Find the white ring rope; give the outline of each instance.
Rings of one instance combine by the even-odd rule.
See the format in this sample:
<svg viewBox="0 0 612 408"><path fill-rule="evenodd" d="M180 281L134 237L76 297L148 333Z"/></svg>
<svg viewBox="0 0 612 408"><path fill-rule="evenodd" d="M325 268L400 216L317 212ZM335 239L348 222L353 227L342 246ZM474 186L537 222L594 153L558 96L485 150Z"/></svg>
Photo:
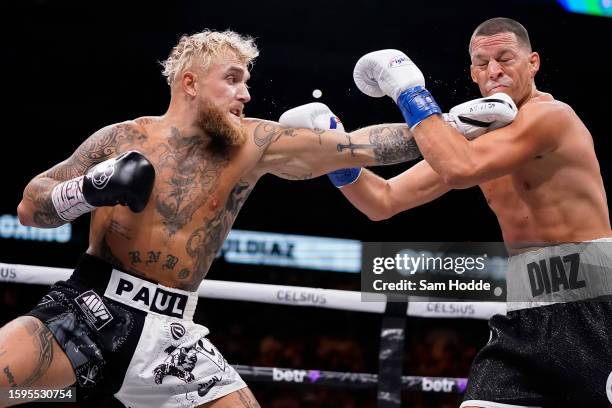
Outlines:
<svg viewBox="0 0 612 408"><path fill-rule="evenodd" d="M197 291L200 297L219 299L245 301L285 305L318 307L332 309L374 313L385 313L386 299L385 295L379 295L380 301L362 301L362 292L330 289L251 283L211 280L204 280ZM409 301L407 316L435 318L460 318L489 319L493 314L506 314L506 304L502 302L483 302ZM16 264L0 263L0 282L4 282L49 285L59 280L66 280L72 273L72 269ZM369 299L373 295L368 294Z"/></svg>

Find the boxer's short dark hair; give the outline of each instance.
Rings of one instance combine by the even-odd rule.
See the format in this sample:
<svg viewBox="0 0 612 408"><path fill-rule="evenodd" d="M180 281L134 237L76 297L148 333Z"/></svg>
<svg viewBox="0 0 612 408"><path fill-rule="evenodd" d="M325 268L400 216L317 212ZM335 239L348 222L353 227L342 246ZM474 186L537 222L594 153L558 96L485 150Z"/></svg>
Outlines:
<svg viewBox="0 0 612 408"><path fill-rule="evenodd" d="M519 43L527 48L530 53L532 50L528 32L523 25L513 19L501 17L498 17L487 20L479 25L472 35L470 42L470 52L473 39L477 36L489 36L501 33L514 33Z"/></svg>

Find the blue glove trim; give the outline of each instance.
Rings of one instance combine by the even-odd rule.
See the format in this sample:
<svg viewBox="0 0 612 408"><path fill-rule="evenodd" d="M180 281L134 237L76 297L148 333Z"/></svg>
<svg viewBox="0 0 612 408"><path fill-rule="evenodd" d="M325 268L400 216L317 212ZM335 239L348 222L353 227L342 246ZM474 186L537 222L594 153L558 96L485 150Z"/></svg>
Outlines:
<svg viewBox="0 0 612 408"><path fill-rule="evenodd" d="M443 113L428 90L421 86L416 86L406 90L400 94L397 100L397 103L407 123L411 129L429 116Z"/></svg>
<svg viewBox="0 0 612 408"><path fill-rule="evenodd" d="M356 181L360 174L362 168L343 168L345 169L340 169L327 174L330 179L335 186L339 188L352 183Z"/></svg>

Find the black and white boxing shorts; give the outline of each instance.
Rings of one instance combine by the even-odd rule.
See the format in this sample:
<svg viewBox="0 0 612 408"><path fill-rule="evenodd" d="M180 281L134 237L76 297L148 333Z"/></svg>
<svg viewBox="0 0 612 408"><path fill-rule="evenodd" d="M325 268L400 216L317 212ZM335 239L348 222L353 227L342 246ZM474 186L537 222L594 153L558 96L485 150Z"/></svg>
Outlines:
<svg viewBox="0 0 612 408"><path fill-rule="evenodd" d="M488 408L527 407L612 407L612 238L581 243L552 246L520 254L509 259L507 277L508 311L506 316L496 315L490 319L491 339L477 355L472 366L462 407L473 406Z"/></svg>
<svg viewBox="0 0 612 408"><path fill-rule="evenodd" d="M208 329L192 321L198 298L197 293L170 288L120 271L96 257L85 255L68 281L58 281L29 314L41 320L53 334L70 361L77 379L77 395L81 397L100 392L113 395L127 407L192 407L208 402L245 387L245 383L214 346L207 339Z"/></svg>

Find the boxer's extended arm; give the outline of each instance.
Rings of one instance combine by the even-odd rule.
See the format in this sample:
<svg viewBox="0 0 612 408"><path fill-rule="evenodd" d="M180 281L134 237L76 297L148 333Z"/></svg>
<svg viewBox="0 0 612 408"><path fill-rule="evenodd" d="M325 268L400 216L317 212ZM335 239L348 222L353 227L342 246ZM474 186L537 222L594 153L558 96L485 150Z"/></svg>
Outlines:
<svg viewBox="0 0 612 408"><path fill-rule="evenodd" d="M415 127L413 133L425 159L437 173L441 175L446 184L454 188L467 188L509 174L536 157L554 150L558 146L559 138L571 124L572 111L562 104L545 102L526 104L520 109L513 123L503 128L491 132L469 143L455 130L450 128L439 116L429 117Z"/></svg>
<svg viewBox="0 0 612 408"><path fill-rule="evenodd" d="M23 193L23 197L17 209L20 222L24 225L45 228L57 227L68 222L59 216L52 201L52 190L60 183L85 174L87 170L96 164L114 156L119 152L125 150L124 146L142 144L146 137L129 124L114 124L101 129L93 134L84 142L78 148L69 158L33 178L26 187Z"/></svg>
<svg viewBox="0 0 612 408"><path fill-rule="evenodd" d="M390 124L371 126L349 133L329 130L324 131L301 128L289 128L274 122L252 119L244 120L248 137L251 137L256 145L264 150L260 164L265 171L287 179L295 180L313 178L343 167L360 167L398 163L419 158L420 154L408 127L404 124Z"/></svg>
<svg viewBox="0 0 612 408"><path fill-rule="evenodd" d="M388 180L382 178L368 170L364 169L359 177L353 184L347 185L339 189L350 202L373 221L377 221L389 218L398 213L432 201L452 189L445 184L442 178L423 160L399 175Z"/></svg>

